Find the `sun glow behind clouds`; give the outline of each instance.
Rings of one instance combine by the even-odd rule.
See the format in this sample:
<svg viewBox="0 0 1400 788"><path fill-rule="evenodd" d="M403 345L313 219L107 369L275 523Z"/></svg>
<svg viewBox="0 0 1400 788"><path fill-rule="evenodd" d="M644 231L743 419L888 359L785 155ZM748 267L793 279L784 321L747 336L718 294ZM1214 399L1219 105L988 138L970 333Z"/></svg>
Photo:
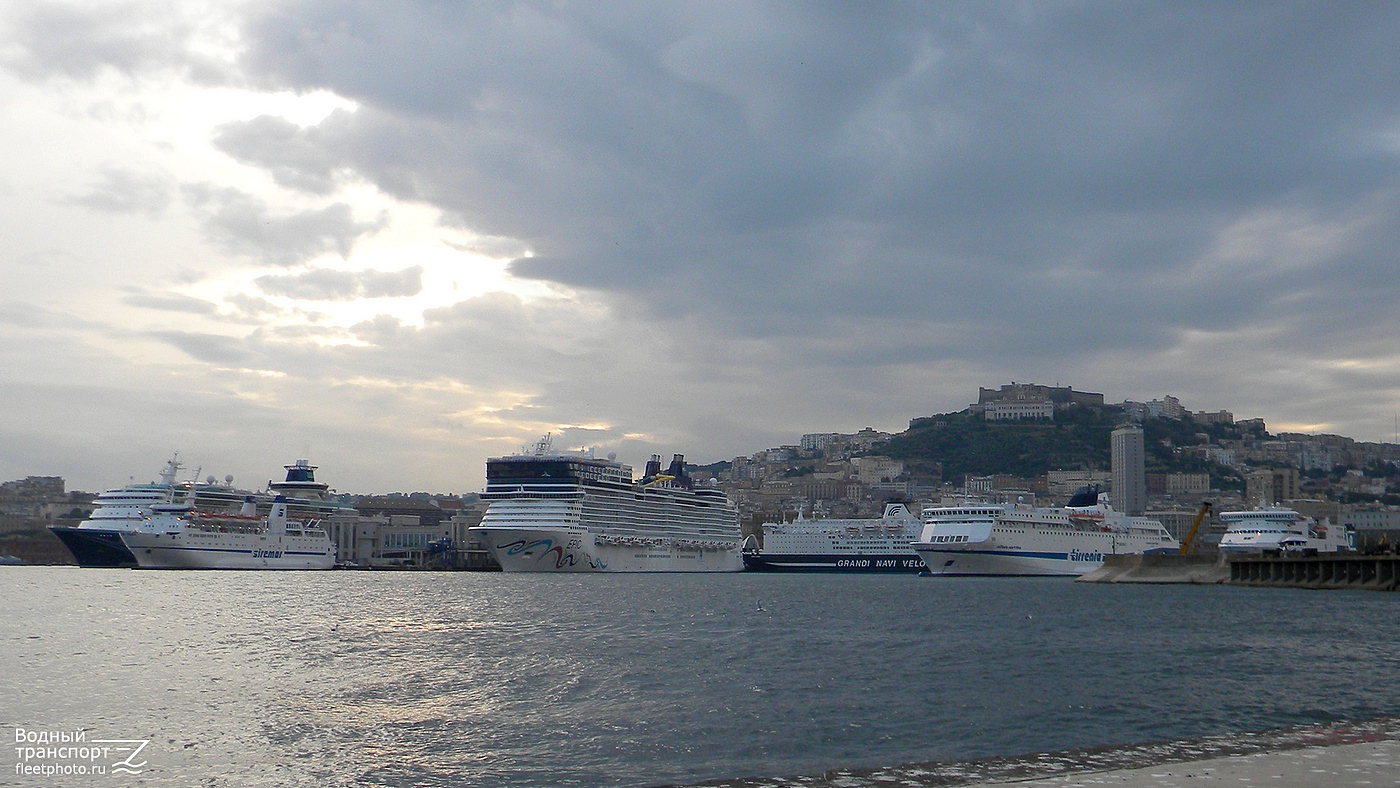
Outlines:
<svg viewBox="0 0 1400 788"><path fill-rule="evenodd" d="M512 278L506 271L511 260L529 253L507 239L485 238L438 224L436 211L426 206L398 203L387 205L381 195L361 194L349 201L364 209L381 209L388 220L381 229L358 240L347 258L327 254L294 268L262 266L240 268L190 284L181 293L218 304L221 309L248 314L248 303L261 305L260 319L277 326L312 325L346 330L320 339L327 344L358 343L347 329L386 315L406 327L422 327L426 311L455 304L490 292L509 292L526 301L558 297L562 294L541 283ZM273 285L279 282L313 281L316 276L334 272L352 277L405 275L410 282L417 271L418 284L399 293L348 292L317 294L312 291L297 293Z"/></svg>
<svg viewBox="0 0 1400 788"><path fill-rule="evenodd" d="M272 115L302 126L315 126L336 110L357 111L357 103L323 90L304 94L219 90L197 93L168 122L177 144L221 172L212 179L221 184L234 184L261 199L274 211L290 212L337 203L348 205L360 221L380 220L377 228L355 240L349 256L321 255L290 268L257 264L224 268L220 273L180 289L181 293L213 302L227 315L280 327L309 325L332 330L318 335L322 344L362 344L348 329L386 315L405 327L422 327L425 312L490 292L505 291L527 300L559 296L548 285L512 278L506 272L510 260L531 254L521 242L511 239L481 236L440 224L440 211L427 205L399 202L362 181L349 180L332 194L315 198L270 184L265 172L232 161L209 143L220 124ZM402 293L327 293L319 297L309 288L281 289L263 286L270 282L292 283L302 276L311 285L315 277L338 273L347 277L402 276L412 279L412 271L418 271L418 287L405 287Z"/></svg>
<svg viewBox="0 0 1400 788"><path fill-rule="evenodd" d="M99 251L78 250L78 260L94 259L89 281L144 282L140 289L154 301L168 294L214 304L216 314L125 305L121 320L128 325L159 331L177 314L182 330L211 317L201 328L223 334L231 326L313 327L322 344L358 343L349 328L385 316L407 327L422 327L425 312L491 292L505 291L527 300L568 296L541 283L513 278L506 271L510 260L531 255L522 242L444 226L437 208L393 199L347 172L334 193L315 195L278 185L266 170L237 161L213 143L223 125L273 115L300 126L315 126L336 111L358 111L358 104L328 91L266 93L248 89L197 85L170 71L133 76L109 70L97 75L91 84L68 80L44 89L23 83L13 85L46 111L43 126L9 114L17 129L40 127L15 146L31 152L0 167L0 180L45 184L51 195L40 207L51 212L91 211L69 195L87 195L105 182L103 172L137 175L164 189L161 207L140 213L111 209L96 215L111 225ZM273 222L342 204L367 231L349 243L349 255L319 254L289 266L256 259L259 248L234 248L210 235L210 219L220 202L193 203L190 194L211 195ZM400 277L416 286L314 296L312 280L300 288L269 292L257 284L262 277L286 281L318 272L344 274L343 279ZM89 315L102 313L111 299L102 290L90 305L81 291L71 296ZM151 221L160 221L168 231L164 238L151 234ZM40 251L53 244L38 236L28 245ZM139 264L149 269L137 276L131 266Z"/></svg>

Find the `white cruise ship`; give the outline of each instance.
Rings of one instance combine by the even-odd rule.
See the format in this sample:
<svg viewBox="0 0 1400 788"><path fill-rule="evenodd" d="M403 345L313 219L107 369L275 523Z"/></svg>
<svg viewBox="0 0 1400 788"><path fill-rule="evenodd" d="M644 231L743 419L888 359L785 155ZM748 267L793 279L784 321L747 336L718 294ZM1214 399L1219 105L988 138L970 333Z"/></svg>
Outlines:
<svg viewBox="0 0 1400 788"><path fill-rule="evenodd" d="M1019 504L1008 507L953 507L925 510L923 534L913 546L931 575L1023 576L1028 575L1079 576L1100 567L1107 555L1179 552L1179 543L1158 521L1142 517L1130 517L1113 511L1105 494L1099 494L1096 487L1081 488L1064 508L1038 508Z"/></svg>
<svg viewBox="0 0 1400 788"><path fill-rule="evenodd" d="M278 495L265 518L257 515L255 503L250 498L238 513L212 514L199 512L189 503L155 505L153 513L138 530L121 532L121 539L142 569L224 569L323 570L334 568L336 547L316 521L302 522L288 520L288 499Z"/></svg>
<svg viewBox="0 0 1400 788"><path fill-rule="evenodd" d="M746 569L755 570L850 572L920 572L924 566L910 544L921 534L922 521L910 513L905 503L888 503L880 518L850 519L797 519L791 522L762 524L762 545L754 534L745 538L743 556Z"/></svg>
<svg viewBox="0 0 1400 788"><path fill-rule="evenodd" d="M289 509L289 517L294 520L325 520L338 516L355 515L353 508L330 497L328 485L315 481L315 467L302 458L285 467L286 477L282 482L268 481L268 491L256 493L233 487L232 476L226 476L223 484L218 484L212 476L203 481L176 481L182 465L177 454L168 460L157 482L134 484L108 490L98 495L93 502L94 509L89 518L72 527L50 527L51 531L68 547L80 566L98 568L135 567L138 563L121 538L121 533L142 530L154 514L156 507L178 502L189 502L196 516L215 517L236 514L251 495L260 514L269 514L275 495L285 495Z"/></svg>
<svg viewBox="0 0 1400 788"><path fill-rule="evenodd" d="M643 479L634 482L631 468L610 456L603 460L582 452L554 452L547 435L532 452L487 460L487 487L481 498L490 502L479 526L470 529L506 572L650 572L654 571L725 572L742 570L737 510L720 488L694 484L684 473L683 457L676 454L667 472L661 473L660 456L653 455Z"/></svg>
<svg viewBox="0 0 1400 788"><path fill-rule="evenodd" d="M203 484L196 481L181 482L176 479L183 466L177 453L166 463L157 482L136 483L103 491L92 502L94 509L87 519L72 527L56 526L49 529L62 541L82 567L129 567L137 565L135 559L120 540L120 533L138 529L153 514L153 507L193 494L196 506L204 510L219 512L237 511L249 492L233 487L231 475L220 486L211 475Z"/></svg>
<svg viewBox="0 0 1400 788"><path fill-rule="evenodd" d="M1254 510L1221 512L1218 517L1227 528L1218 545L1221 553L1242 554L1261 554L1267 552L1313 550L1320 552L1347 552L1355 549L1355 532L1350 526L1332 525L1325 519L1320 523L1313 518L1288 508L1261 505Z"/></svg>

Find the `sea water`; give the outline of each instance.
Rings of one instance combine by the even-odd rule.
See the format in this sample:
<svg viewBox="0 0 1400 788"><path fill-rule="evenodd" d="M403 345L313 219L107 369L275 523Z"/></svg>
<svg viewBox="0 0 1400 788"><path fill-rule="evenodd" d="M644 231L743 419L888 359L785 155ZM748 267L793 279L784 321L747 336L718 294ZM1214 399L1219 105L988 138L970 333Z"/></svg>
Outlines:
<svg viewBox="0 0 1400 788"><path fill-rule="evenodd" d="M765 574L558 575L390 572L164 572L9 566L0 571L6 610L0 626L0 733L17 743L0 758L0 785L90 785L101 765L104 784L188 785L643 786L1035 752L1390 716L1400 708L1400 595L1199 586L1086 585L1064 580ZM82 775L66 740L118 742Z"/></svg>

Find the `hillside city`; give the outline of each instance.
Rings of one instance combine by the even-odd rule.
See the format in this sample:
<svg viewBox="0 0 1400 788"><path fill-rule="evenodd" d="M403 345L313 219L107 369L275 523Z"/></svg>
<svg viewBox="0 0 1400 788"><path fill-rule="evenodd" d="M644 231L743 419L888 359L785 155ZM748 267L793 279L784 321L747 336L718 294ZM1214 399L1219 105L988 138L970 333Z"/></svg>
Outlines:
<svg viewBox="0 0 1400 788"><path fill-rule="evenodd" d="M1203 501L1211 501L1216 512L1278 502L1313 517L1355 527L1359 545L1400 539L1400 445L1367 443L1336 435L1269 434L1261 418L1237 420L1229 411L1193 411L1172 395L1144 402L1105 403L1103 395L1064 387L1012 382L995 389L979 388L977 400L961 412L912 419L906 432L889 434L868 427L852 433L804 433L798 442L707 465L687 467L694 478L714 480L738 505L745 533L759 532L763 523L804 518L878 517L886 501L942 506L972 499L1058 507L1082 486L1094 485L1109 493L1117 509L1158 519L1179 539L1188 531ZM340 556L361 566L487 568L466 530L480 521L485 506L478 496L413 493L381 496L339 495L359 515L355 523L341 530ZM75 524L91 513L96 491L67 491L61 477L32 476L0 484L0 555L37 563L72 563L72 557L46 527ZM1110 444L1121 434L1137 442L1143 455L1139 473L1116 471ZM1214 520L1205 528L1204 549L1221 530Z"/></svg>
<svg viewBox="0 0 1400 788"><path fill-rule="evenodd" d="M969 499L1060 506L1081 486L1094 485L1108 492L1119 509L1159 519L1179 538L1188 530L1202 502L1211 501L1216 511L1250 508L1261 503L1285 504L1307 515L1353 526L1362 537L1379 538L1400 527L1400 445L1363 442L1336 435L1269 434L1262 418L1236 420L1229 411L1192 411L1172 395L1144 402L1105 403L1102 395L1063 387L1013 383L994 389L979 389L977 401L960 413L913 419L904 434L884 433L868 428L849 434L807 434L795 445L778 447L710 467L750 523L796 517L875 517L887 499L946 505ZM1115 494L1109 436L1123 425L1139 425L1144 432L1146 455L1143 498L1138 505L1122 505ZM1063 449L1073 443L1083 444L1077 452Z"/></svg>

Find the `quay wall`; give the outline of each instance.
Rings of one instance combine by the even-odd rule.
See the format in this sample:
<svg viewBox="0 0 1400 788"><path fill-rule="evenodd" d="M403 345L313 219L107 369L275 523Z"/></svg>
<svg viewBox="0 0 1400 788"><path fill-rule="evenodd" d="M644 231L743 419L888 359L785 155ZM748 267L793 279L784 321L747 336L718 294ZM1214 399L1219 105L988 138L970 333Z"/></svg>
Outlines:
<svg viewBox="0 0 1400 788"><path fill-rule="evenodd" d="M1400 589L1400 556L1390 555L1370 556L1353 553L1310 556L1233 556L1229 562L1230 574L1229 584L1248 586L1274 586L1319 589L1352 589L1394 591Z"/></svg>
<svg viewBox="0 0 1400 788"><path fill-rule="evenodd" d="M1223 556L1207 555L1152 554L1148 555L1113 555L1107 557L1102 567L1078 578L1076 582L1095 583L1193 584L1223 584L1229 579L1230 570Z"/></svg>
<svg viewBox="0 0 1400 788"><path fill-rule="evenodd" d="M1174 554L1109 556L1102 567L1078 578L1077 582L1096 583L1148 583L1217 584L1315 589L1348 589L1393 591L1400 590L1400 555L1362 555L1355 552L1323 555L1184 555Z"/></svg>

